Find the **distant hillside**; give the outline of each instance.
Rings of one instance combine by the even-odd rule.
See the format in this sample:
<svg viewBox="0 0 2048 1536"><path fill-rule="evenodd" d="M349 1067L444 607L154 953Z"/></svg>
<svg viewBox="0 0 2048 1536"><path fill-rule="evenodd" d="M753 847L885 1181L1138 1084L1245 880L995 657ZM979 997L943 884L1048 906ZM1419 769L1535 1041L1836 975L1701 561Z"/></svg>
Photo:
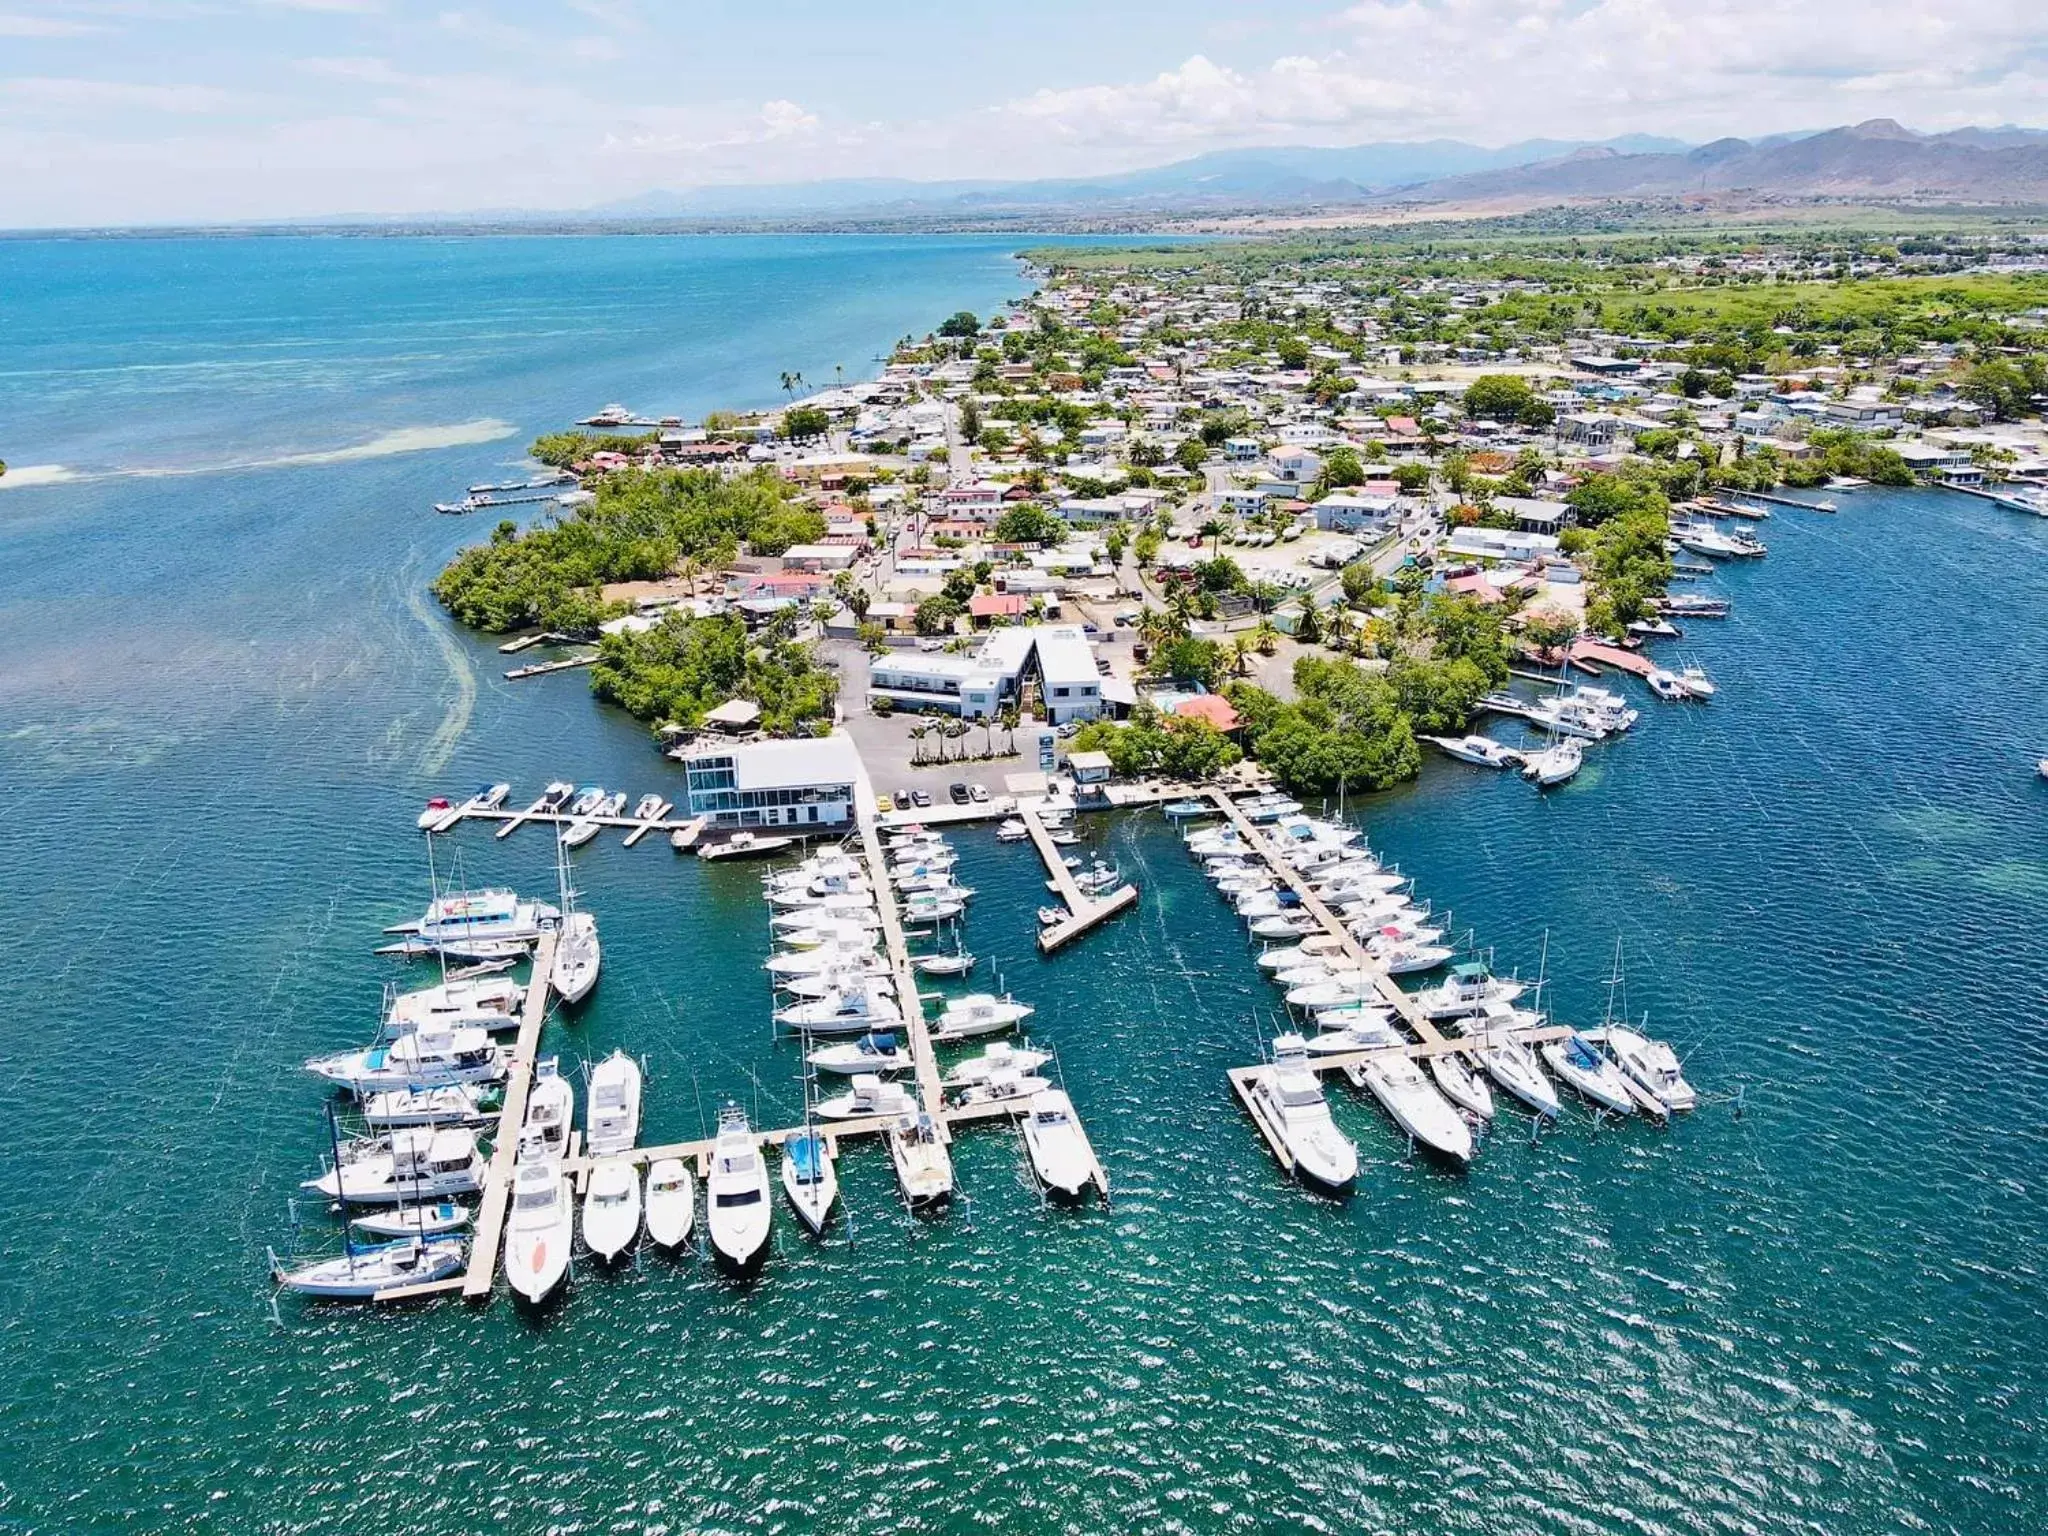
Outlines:
<svg viewBox="0 0 2048 1536"><path fill-rule="evenodd" d="M2048 132L2018 128L1964 129L1937 135L1918 134L1889 119L1878 119L1788 140L1722 139L1685 152L1625 153L1609 147L1591 147L1536 164L1445 177L1399 192L1400 201L1468 203L1515 198L1617 198L1739 192L1819 196L1875 196L1961 201L2048 201Z"/></svg>
<svg viewBox="0 0 2048 1536"><path fill-rule="evenodd" d="M1632 135L1595 144L1537 139L1492 149L1453 140L1379 143L1340 148L1285 147L1215 152L1154 168L1085 178L927 182L877 178L750 186L715 186L653 191L589 210L608 217L670 218L777 217L809 213L858 214L961 214L1033 209L1178 211L1220 207L1288 207L1360 204L1379 191L1447 177L1518 167L1592 149L1632 157L1685 150L1683 141Z"/></svg>

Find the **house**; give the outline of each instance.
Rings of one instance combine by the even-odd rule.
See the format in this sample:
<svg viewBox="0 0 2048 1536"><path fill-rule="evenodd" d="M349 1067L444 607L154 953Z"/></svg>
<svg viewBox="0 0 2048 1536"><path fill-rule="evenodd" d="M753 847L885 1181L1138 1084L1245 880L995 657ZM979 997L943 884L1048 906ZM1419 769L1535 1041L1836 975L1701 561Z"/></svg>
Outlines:
<svg viewBox="0 0 2048 1536"><path fill-rule="evenodd" d="M1103 785L1109 781L1113 770L1112 761L1108 753L1100 751L1082 751L1069 754L1067 761L1069 771L1076 785L1084 788Z"/></svg>
<svg viewBox="0 0 2048 1536"><path fill-rule="evenodd" d="M1375 532L1391 526L1399 517L1399 500L1392 494L1365 494L1355 491L1338 491L1313 504L1315 524L1319 531L1348 533Z"/></svg>
<svg viewBox="0 0 2048 1536"><path fill-rule="evenodd" d="M850 569L859 553L859 544L851 542L793 545L782 556L784 570L791 572L834 572Z"/></svg>
<svg viewBox="0 0 2048 1536"><path fill-rule="evenodd" d="M870 668L870 697L886 697L899 705L956 714L965 719L984 719L1021 699L1028 686L1038 686L1042 715L1054 725L1095 718L1102 709L1101 681L1092 646L1077 626L1038 625L992 628L973 654L895 653L875 658Z"/></svg>
<svg viewBox="0 0 2048 1536"><path fill-rule="evenodd" d="M1524 563L1543 559L1556 554L1559 540L1549 535L1511 530L1496 530L1473 526L1454 530L1444 547L1451 555Z"/></svg>
<svg viewBox="0 0 2048 1536"><path fill-rule="evenodd" d="M701 740L670 753L685 769L689 815L706 817L715 828L774 827L821 831L842 829L852 822L861 765L851 739L837 732L828 737L743 743Z"/></svg>
<svg viewBox="0 0 2048 1536"><path fill-rule="evenodd" d="M1320 476L1324 463L1320 456L1306 447L1291 446L1278 449L1270 457L1272 473L1281 481L1297 486L1313 482Z"/></svg>
<svg viewBox="0 0 2048 1536"><path fill-rule="evenodd" d="M1520 497L1495 496L1491 503L1493 510L1512 516L1519 531L1555 535L1575 521L1572 509L1563 502Z"/></svg>
<svg viewBox="0 0 2048 1536"><path fill-rule="evenodd" d="M1256 438L1234 437L1226 440L1223 446L1225 461L1235 463L1254 463L1262 456L1261 444Z"/></svg>
<svg viewBox="0 0 2048 1536"><path fill-rule="evenodd" d="M968 605L969 617L976 626L983 628L997 622L1015 622L1023 617L1028 607L1028 600L1021 592L977 593L970 597Z"/></svg>
<svg viewBox="0 0 2048 1536"><path fill-rule="evenodd" d="M1233 706L1221 694L1202 694L1180 701L1172 711L1177 717L1202 721L1219 732L1227 734L1238 729L1242 722Z"/></svg>
<svg viewBox="0 0 2048 1536"><path fill-rule="evenodd" d="M1600 452L1614 449L1625 434L1624 422L1611 414L1577 413L1559 417L1557 424L1557 435L1560 441ZM1632 443L1634 434L1626 434Z"/></svg>

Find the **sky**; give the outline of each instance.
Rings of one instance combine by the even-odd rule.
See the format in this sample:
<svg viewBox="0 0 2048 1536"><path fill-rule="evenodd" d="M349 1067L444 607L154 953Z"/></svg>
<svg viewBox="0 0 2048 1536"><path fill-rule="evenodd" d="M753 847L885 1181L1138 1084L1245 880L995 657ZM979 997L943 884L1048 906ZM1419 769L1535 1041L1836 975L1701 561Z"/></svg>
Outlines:
<svg viewBox="0 0 2048 1536"><path fill-rule="evenodd" d="M1130 170L1218 148L1456 138L1493 146L1531 137L1591 139L1641 132L1701 141L1893 118L1920 130L2009 123L2048 126L2048 32L2032 0L1314 0L865 0L470 0L0 0L0 226L13 228L597 206L652 189L845 177L1014 178Z"/></svg>

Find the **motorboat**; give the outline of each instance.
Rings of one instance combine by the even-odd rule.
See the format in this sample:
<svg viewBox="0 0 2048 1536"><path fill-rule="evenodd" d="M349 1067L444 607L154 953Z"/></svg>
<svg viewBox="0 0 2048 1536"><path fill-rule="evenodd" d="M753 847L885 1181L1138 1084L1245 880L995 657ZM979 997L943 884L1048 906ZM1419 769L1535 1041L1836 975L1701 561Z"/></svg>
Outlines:
<svg viewBox="0 0 2048 1536"><path fill-rule="evenodd" d="M1293 945L1272 947L1262 952L1255 962L1260 968L1270 972L1276 972L1315 960L1326 960L1344 953L1343 943L1332 935L1318 934Z"/></svg>
<svg viewBox="0 0 2048 1536"><path fill-rule="evenodd" d="M568 1138L574 1116L574 1091L572 1083L559 1072L559 1058L549 1057L537 1061L519 1134L521 1151L524 1156L530 1140L539 1143L535 1154L560 1158L566 1153Z"/></svg>
<svg viewBox="0 0 2048 1536"><path fill-rule="evenodd" d="M1037 920L1042 927L1052 927L1068 920L1071 914L1062 907L1042 906L1036 909Z"/></svg>
<svg viewBox="0 0 2048 1536"><path fill-rule="evenodd" d="M659 816L666 803L660 793L649 793L643 795L633 808L632 819L641 822L649 821Z"/></svg>
<svg viewBox="0 0 2048 1536"><path fill-rule="evenodd" d="M1442 945L1376 935L1364 943L1367 951L1391 975L1419 974L1435 969L1450 959L1453 951Z"/></svg>
<svg viewBox="0 0 2048 1536"><path fill-rule="evenodd" d="M806 924L801 922L785 927L775 924L774 940L784 951L798 951L828 946L859 950L873 950L879 939L879 921L870 914L868 920L817 918Z"/></svg>
<svg viewBox="0 0 2048 1536"><path fill-rule="evenodd" d="M1658 617L1633 620L1626 626L1629 634L1644 639L1673 639L1682 638L1682 631L1666 619Z"/></svg>
<svg viewBox="0 0 2048 1536"><path fill-rule="evenodd" d="M1094 1177L1097 1165L1091 1146L1074 1112L1068 1096L1061 1090L1046 1087L1031 1100L1022 1121L1022 1136L1033 1168L1042 1184L1052 1191L1070 1199L1079 1199Z"/></svg>
<svg viewBox="0 0 2048 1536"><path fill-rule="evenodd" d="M951 976L964 975L972 971L976 963L976 956L957 951L952 953L938 953L915 956L912 960L913 967L922 974L941 976Z"/></svg>
<svg viewBox="0 0 2048 1536"><path fill-rule="evenodd" d="M1341 1192L1353 1185L1358 1172L1357 1147L1335 1126L1322 1085L1307 1063L1306 1041L1298 1034L1288 1033L1275 1039L1272 1064L1251 1071L1248 1087L1254 1106L1287 1151L1301 1177L1331 1192Z"/></svg>
<svg viewBox="0 0 2048 1536"><path fill-rule="evenodd" d="M600 800L593 814L599 819L616 818L625 808L627 797L626 792L618 791L609 794Z"/></svg>
<svg viewBox="0 0 2048 1536"><path fill-rule="evenodd" d="M741 830L720 841L699 843L695 850L699 860L712 861L732 860L771 856L790 847L796 839L786 836L764 835Z"/></svg>
<svg viewBox="0 0 2048 1536"><path fill-rule="evenodd" d="M1459 737L1427 736L1423 737L1448 755L1460 761L1482 767L1497 768L1513 766L1522 761L1520 753L1484 735L1475 734Z"/></svg>
<svg viewBox="0 0 2048 1536"><path fill-rule="evenodd" d="M1050 1052L1004 1041L991 1042L982 1054L959 1063L943 1080L943 1086L950 1089L963 1088L986 1082L1002 1072L1026 1075L1049 1063L1052 1057Z"/></svg>
<svg viewBox="0 0 2048 1536"><path fill-rule="evenodd" d="M1449 1019L1478 1011L1488 1002L1512 1003L1526 991L1526 985L1517 979L1494 977L1484 963L1469 961L1454 966L1443 983L1417 991L1411 998L1426 1018L1433 1020Z"/></svg>
<svg viewBox="0 0 2048 1536"><path fill-rule="evenodd" d="M900 905L900 918L906 922L936 922L959 917L964 910L964 893L949 896L920 892L906 897Z"/></svg>
<svg viewBox="0 0 2048 1536"><path fill-rule="evenodd" d="M1278 914L1254 919L1249 926L1250 935L1260 939L1279 940L1301 937L1322 931L1321 924L1312 914L1301 912L1287 915Z"/></svg>
<svg viewBox="0 0 2048 1536"><path fill-rule="evenodd" d="M1522 773L1540 788L1547 788L1566 783L1576 775L1583 763L1583 748L1578 740L1567 737L1540 751L1528 754Z"/></svg>
<svg viewBox="0 0 2048 1536"><path fill-rule="evenodd" d="M896 1033L885 1031L864 1036L856 1041L821 1047L808 1053L806 1060L820 1070L842 1075L869 1074L908 1070L915 1064Z"/></svg>
<svg viewBox="0 0 2048 1536"><path fill-rule="evenodd" d="M585 1245L604 1260L616 1260L637 1239L642 1219L642 1188L637 1167L625 1158L606 1157L595 1162L590 1171L582 1209L582 1233Z"/></svg>
<svg viewBox="0 0 2048 1536"><path fill-rule="evenodd" d="M1580 1094L1600 1107L1618 1115L1628 1115L1636 1112L1638 1105L1621 1070L1583 1036L1575 1032L1560 1040L1547 1041L1540 1048L1541 1057L1554 1073Z"/></svg>
<svg viewBox="0 0 2048 1536"><path fill-rule="evenodd" d="M886 962L875 947L872 938L864 934L852 943L826 942L813 947L774 955L762 965L774 978L817 975L832 971L877 966L886 967Z"/></svg>
<svg viewBox="0 0 2048 1536"><path fill-rule="evenodd" d="M724 1262L741 1270L758 1261L766 1251L772 1217L768 1196L768 1171L743 1110L733 1104L722 1109L707 1182L707 1224L714 1253Z"/></svg>
<svg viewBox="0 0 2048 1536"><path fill-rule="evenodd" d="M864 1071L852 1076L849 1091L819 1100L815 1112L821 1120L840 1120L901 1115L916 1112L917 1098L900 1083Z"/></svg>
<svg viewBox="0 0 2048 1536"><path fill-rule="evenodd" d="M659 1246L673 1249L688 1241L695 1221L695 1178L681 1159L665 1158L650 1164L646 1174L643 1200L644 1222L648 1236Z"/></svg>
<svg viewBox="0 0 2048 1536"><path fill-rule="evenodd" d="M939 1129L929 1115L921 1112L908 1116L887 1135L889 1149L903 1195L912 1209L926 1208L951 1199L954 1169Z"/></svg>
<svg viewBox="0 0 2048 1536"><path fill-rule="evenodd" d="M1306 1009L1335 1006L1350 1002L1367 1000L1379 995L1373 973L1361 968L1353 967L1330 973L1327 977L1294 988L1287 992L1285 999L1289 1006Z"/></svg>
<svg viewBox="0 0 2048 1536"><path fill-rule="evenodd" d="M353 1218L350 1225L372 1236L392 1238L401 1237L429 1237L458 1231L470 1224L474 1214L472 1208L452 1201L442 1201L425 1205L399 1206L387 1211L381 1210Z"/></svg>
<svg viewBox="0 0 2048 1536"><path fill-rule="evenodd" d="M1767 547L1759 540L1741 530L1722 530L1705 521L1696 520L1691 522L1672 524L1671 535L1682 548L1715 559L1761 557L1767 553Z"/></svg>
<svg viewBox="0 0 2048 1536"><path fill-rule="evenodd" d="M417 827L423 831L431 831L455 809L447 797L435 797L429 800L417 819Z"/></svg>
<svg viewBox="0 0 2048 1536"><path fill-rule="evenodd" d="M775 1011L773 1017L777 1023L808 1033L823 1035L861 1035L878 1028L893 1028L901 1025L903 1016L895 1001L872 984L848 988L819 999L806 1000Z"/></svg>
<svg viewBox="0 0 2048 1536"><path fill-rule="evenodd" d="M1684 618L1724 618L1732 611L1732 601L1727 598L1700 594L1683 593L1665 596L1659 604L1662 612Z"/></svg>
<svg viewBox="0 0 2048 1536"><path fill-rule="evenodd" d="M519 1160L514 1169L502 1264L508 1283L517 1296L531 1305L544 1301L567 1276L572 1249L574 1205L570 1182L558 1158L541 1156Z"/></svg>
<svg viewBox="0 0 2048 1536"><path fill-rule="evenodd" d="M584 789L570 804L567 812L571 817L580 818L595 815L606 797L606 791L600 786Z"/></svg>
<svg viewBox="0 0 2048 1536"><path fill-rule="evenodd" d="M1038 1076L1009 1069L1003 1069L995 1072L984 1080L967 1086L959 1092L957 1102L962 1107L1013 1101L1027 1101L1039 1093L1050 1089L1052 1085Z"/></svg>
<svg viewBox="0 0 2048 1536"><path fill-rule="evenodd" d="M1162 808L1163 812L1169 819L1177 821L1202 817L1218 814L1217 807L1208 801L1196 799L1182 799L1167 803Z"/></svg>
<svg viewBox="0 0 2048 1536"><path fill-rule="evenodd" d="M996 836L999 842L1011 843L1027 840L1030 834L1028 825L1020 818L1008 818L997 827Z"/></svg>
<svg viewBox="0 0 2048 1536"><path fill-rule="evenodd" d="M537 805L538 810L549 812L559 812L568 804L577 791L575 785L567 781L554 781L547 786Z"/></svg>
<svg viewBox="0 0 2048 1536"><path fill-rule="evenodd" d="M425 1027L501 1029L516 1027L525 989L521 983L499 974L455 980L393 996L384 1013L384 1035L393 1039Z"/></svg>
<svg viewBox="0 0 2048 1536"><path fill-rule="evenodd" d="M1584 1031L1584 1038L1605 1050L1623 1074L1673 1112L1686 1112L1697 1106L1697 1093L1684 1076L1677 1055L1670 1045L1627 1026L1610 1024L1598 1029Z"/></svg>
<svg viewBox="0 0 2048 1536"><path fill-rule="evenodd" d="M637 1141L640 1121L643 1076L640 1064L621 1050L615 1050L590 1073L588 1092L589 1105L586 1153L593 1159L610 1157L630 1151Z"/></svg>
<svg viewBox="0 0 2048 1536"><path fill-rule="evenodd" d="M1004 1032L1032 1015L1034 1008L1009 997L977 992L951 1000L941 1013L931 1031L933 1043L944 1043Z"/></svg>
<svg viewBox="0 0 2048 1536"><path fill-rule="evenodd" d="M880 929L880 918L872 904L846 898L829 898L825 905L780 913L770 919L770 930L776 934L779 943L802 944L801 935L808 933L843 933L849 928L872 935Z"/></svg>
<svg viewBox="0 0 2048 1536"><path fill-rule="evenodd" d="M1702 667L1693 664L1682 669L1678 675L1690 698L1703 701L1714 696L1718 690Z"/></svg>
<svg viewBox="0 0 2048 1536"><path fill-rule="evenodd" d="M781 1180L784 1192L799 1218L814 1235L821 1235L838 1195L835 1159L827 1139L814 1129L807 1129L783 1142Z"/></svg>
<svg viewBox="0 0 2048 1536"><path fill-rule="evenodd" d="M1690 692L1681 678L1667 669L1657 668L1649 672L1644 679L1647 685L1658 698L1666 701L1681 702L1690 699Z"/></svg>
<svg viewBox="0 0 2048 1536"><path fill-rule="evenodd" d="M564 917L549 977L550 986L565 1004L573 1005L582 1001L595 986L600 971L602 956L595 916L589 912L572 910Z"/></svg>
<svg viewBox="0 0 2048 1536"><path fill-rule="evenodd" d="M387 1090L421 1090L447 1086L500 1082L508 1070L504 1054L484 1029L430 1025L383 1045L307 1061L308 1071L363 1096Z"/></svg>
<svg viewBox="0 0 2048 1536"><path fill-rule="evenodd" d="M427 1203L478 1192L482 1186L485 1164L471 1129L463 1127L413 1127L394 1130L380 1149L345 1159L315 1179L304 1181L300 1187L344 1204L389 1205Z"/></svg>
<svg viewBox="0 0 2048 1536"><path fill-rule="evenodd" d="M419 1090L387 1090L365 1098L360 1108L366 1123L374 1129L390 1129L405 1126L484 1124L496 1114L498 1091L495 1087L461 1085Z"/></svg>
<svg viewBox="0 0 2048 1536"><path fill-rule="evenodd" d="M1541 1026L1542 1016L1530 1010L1516 1010L1506 1003L1489 1002L1477 1013L1457 1021L1464 1035L1484 1041L1474 1056L1495 1083L1540 1117L1556 1118L1561 1111L1561 1103L1534 1050L1521 1038L1518 1032Z"/></svg>
<svg viewBox="0 0 2048 1536"><path fill-rule="evenodd" d="M1353 1085L1371 1093L1401 1129L1419 1145L1462 1164L1470 1161L1474 1149L1471 1128L1448 1100L1437 1090L1418 1063L1403 1051L1396 1048L1349 1065L1343 1070ZM1386 1045L1398 1047L1404 1043L1389 1029Z"/></svg>
<svg viewBox="0 0 2048 1536"><path fill-rule="evenodd" d="M432 901L419 921L386 929L390 933L408 935L418 950L468 954L501 946L529 947L538 940L544 927L559 918L560 912L551 904L526 900L506 888L443 894ZM498 959L498 952L480 956Z"/></svg>
<svg viewBox="0 0 2048 1536"><path fill-rule="evenodd" d="M571 821L562 828L558 840L563 849L572 849L582 846L595 838L602 829L600 822L593 817L582 817Z"/></svg>
<svg viewBox="0 0 2048 1536"><path fill-rule="evenodd" d="M1249 820L1256 824L1278 821L1282 818L1299 813L1303 808L1302 803L1278 792L1253 796L1237 802L1237 809Z"/></svg>
<svg viewBox="0 0 2048 1536"><path fill-rule="evenodd" d="M466 1247L462 1237L407 1238L388 1243L361 1246L349 1243L341 1255L287 1268L272 1255L272 1278L280 1287L318 1299L352 1300L371 1299L390 1290L445 1279L464 1268Z"/></svg>
<svg viewBox="0 0 2048 1536"><path fill-rule="evenodd" d="M843 991L865 986L893 998L895 989L892 977L886 965L877 956L813 974L780 977L775 985L797 1000L822 1000Z"/></svg>
<svg viewBox="0 0 2048 1536"><path fill-rule="evenodd" d="M1426 1058L1427 1069L1439 1089L1454 1105L1481 1120L1490 1121L1494 1112L1493 1097L1484 1077L1474 1069L1462 1053L1445 1051L1432 1054Z"/></svg>

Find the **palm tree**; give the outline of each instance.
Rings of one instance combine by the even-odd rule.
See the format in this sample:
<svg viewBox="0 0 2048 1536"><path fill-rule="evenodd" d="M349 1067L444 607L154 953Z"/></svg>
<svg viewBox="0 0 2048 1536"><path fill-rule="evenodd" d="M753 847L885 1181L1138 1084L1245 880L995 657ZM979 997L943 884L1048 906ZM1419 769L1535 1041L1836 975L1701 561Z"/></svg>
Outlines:
<svg viewBox="0 0 2048 1536"><path fill-rule="evenodd" d="M995 755L993 745L993 731L996 723L994 715L985 714L980 718L985 732L985 755L991 758Z"/></svg>
<svg viewBox="0 0 2048 1536"><path fill-rule="evenodd" d="M908 733L913 747L913 753L911 761L913 766L921 765L923 758L923 744L928 734L929 727L921 723L912 727Z"/></svg>
<svg viewBox="0 0 2048 1536"><path fill-rule="evenodd" d="M1252 648L1250 640L1245 635L1238 635L1233 642L1232 670L1234 675L1241 678L1250 676L1251 671L1249 656Z"/></svg>
<svg viewBox="0 0 2048 1536"><path fill-rule="evenodd" d="M1253 634L1253 644L1261 655L1269 657L1276 653L1280 636L1278 630L1269 617L1262 617Z"/></svg>
<svg viewBox="0 0 2048 1536"><path fill-rule="evenodd" d="M1015 753L1014 733L1021 721L1020 712L1014 703L1003 705L1000 714L1000 722L1006 732L1006 752Z"/></svg>
<svg viewBox="0 0 2048 1536"><path fill-rule="evenodd" d="M1220 518L1212 517L1200 524L1199 533L1202 537L1211 539L1212 557L1220 552L1220 537L1225 528L1225 524Z"/></svg>
<svg viewBox="0 0 2048 1536"><path fill-rule="evenodd" d="M697 584L705 569L703 563L694 555L684 557L677 567L677 574L687 582L690 596L694 599L697 594Z"/></svg>

